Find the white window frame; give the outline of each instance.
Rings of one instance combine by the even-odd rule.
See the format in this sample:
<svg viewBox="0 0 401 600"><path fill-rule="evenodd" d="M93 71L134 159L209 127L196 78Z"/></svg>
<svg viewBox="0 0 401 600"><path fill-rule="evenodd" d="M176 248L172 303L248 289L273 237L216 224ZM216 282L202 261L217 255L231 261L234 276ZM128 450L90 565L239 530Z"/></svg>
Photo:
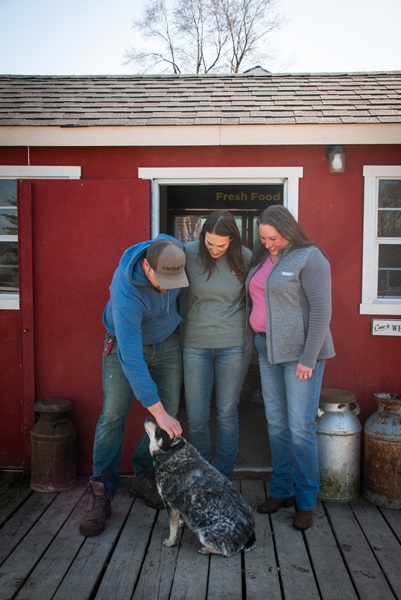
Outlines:
<svg viewBox="0 0 401 600"><path fill-rule="evenodd" d="M160 232L160 186L171 185L201 185L228 184L237 185L244 184L248 185L257 184L284 184L284 190L283 204L287 207L296 219L298 219L299 185L299 179L303 177L303 167L229 167L192 168L138 168L138 178L151 180L151 238L156 237Z"/></svg>
<svg viewBox="0 0 401 600"><path fill-rule="evenodd" d="M77 166L0 166L0 179L8 179L12 180L25 179L81 179L81 167ZM2 293L0 295L0 310L20 310L20 296L19 292ZM0 236L1 241L18 241L18 236Z"/></svg>
<svg viewBox="0 0 401 600"><path fill-rule="evenodd" d="M389 315L401 315L401 299L377 297L379 258L379 243L401 244L401 238L379 238L377 234L379 183L380 179L401 179L401 166L364 166L363 175L365 179L364 188L364 212L363 245L362 292L362 297L360 307L360 314Z"/></svg>

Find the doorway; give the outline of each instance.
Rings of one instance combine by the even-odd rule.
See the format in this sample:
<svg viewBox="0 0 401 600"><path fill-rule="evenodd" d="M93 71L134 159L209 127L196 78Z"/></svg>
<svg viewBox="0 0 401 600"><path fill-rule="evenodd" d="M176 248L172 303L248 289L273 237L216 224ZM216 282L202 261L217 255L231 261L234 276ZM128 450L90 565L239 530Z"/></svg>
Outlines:
<svg viewBox="0 0 401 600"><path fill-rule="evenodd" d="M217 209L227 209L233 214L242 238L242 243L253 251L259 247L257 216L268 206L275 204L283 204L284 183L275 184L251 185L226 184L172 185L160 186L160 230L165 231L185 243L198 239L202 227L209 213ZM239 408L240 438L240 445L234 473L238 476L245 473L260 476L271 470L270 455L268 444L266 423L260 381L260 377L257 354L254 350L250 367L242 390ZM186 420L184 399L182 397L179 418L186 434ZM212 405L211 418L212 441L215 435L214 427L215 419Z"/></svg>

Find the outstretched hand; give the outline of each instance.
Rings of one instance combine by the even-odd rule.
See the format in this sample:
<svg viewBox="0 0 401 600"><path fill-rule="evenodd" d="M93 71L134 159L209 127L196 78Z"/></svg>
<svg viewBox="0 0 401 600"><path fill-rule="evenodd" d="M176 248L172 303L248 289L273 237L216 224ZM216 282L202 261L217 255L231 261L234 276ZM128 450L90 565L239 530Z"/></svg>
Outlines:
<svg viewBox="0 0 401 600"><path fill-rule="evenodd" d="M164 408L161 402L158 403L149 407L148 408L149 412L154 416L157 422L158 426L162 429L167 432L167 433L171 439L181 436L182 432L182 428L178 420L169 415Z"/></svg>

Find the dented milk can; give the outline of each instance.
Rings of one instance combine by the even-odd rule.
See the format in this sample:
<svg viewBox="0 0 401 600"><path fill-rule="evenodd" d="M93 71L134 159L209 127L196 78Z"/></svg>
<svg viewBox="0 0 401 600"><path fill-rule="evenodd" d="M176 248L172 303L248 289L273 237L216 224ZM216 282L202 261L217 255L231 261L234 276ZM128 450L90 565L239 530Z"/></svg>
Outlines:
<svg viewBox="0 0 401 600"><path fill-rule="evenodd" d="M55 398L40 401L34 404L34 409L37 414L37 421L31 431L31 476L30 487L36 491L45 492L55 492L67 490L75 486L77 482L76 473L76 452L75 447L76 431L67 413L73 408L71 400L60 398Z"/></svg>
<svg viewBox="0 0 401 600"><path fill-rule="evenodd" d="M365 498L375 505L391 508L401 509L401 394L383 393L378 393L373 395L378 404L378 410L369 417L364 426L364 477L363 494Z"/></svg>
<svg viewBox="0 0 401 600"><path fill-rule="evenodd" d="M349 391L338 389L323 388L321 392L317 422L318 458L319 464L320 484L319 499L327 501L348 502L358 497L360 490L360 455L362 426L357 416L361 412L355 396Z"/></svg>

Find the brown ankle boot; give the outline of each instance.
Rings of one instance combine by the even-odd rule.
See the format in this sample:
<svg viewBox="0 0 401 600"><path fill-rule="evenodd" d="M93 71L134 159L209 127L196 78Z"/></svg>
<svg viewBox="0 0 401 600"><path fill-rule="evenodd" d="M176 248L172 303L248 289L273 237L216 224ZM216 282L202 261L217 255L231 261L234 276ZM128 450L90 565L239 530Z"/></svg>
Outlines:
<svg viewBox="0 0 401 600"><path fill-rule="evenodd" d="M308 510L296 509L296 515L293 522L293 527L298 530L302 531L307 529L313 524L314 516L314 510Z"/></svg>
<svg viewBox="0 0 401 600"><path fill-rule="evenodd" d="M79 527L81 534L88 537L98 535L104 531L106 519L111 516L111 501L106 496L105 487L102 482L90 481L88 485L88 503L84 518L82 520Z"/></svg>
<svg viewBox="0 0 401 600"><path fill-rule="evenodd" d="M264 514L271 514L277 512L281 508L286 508L294 506L294 497L284 498L276 498L270 497L257 508L257 512Z"/></svg>

